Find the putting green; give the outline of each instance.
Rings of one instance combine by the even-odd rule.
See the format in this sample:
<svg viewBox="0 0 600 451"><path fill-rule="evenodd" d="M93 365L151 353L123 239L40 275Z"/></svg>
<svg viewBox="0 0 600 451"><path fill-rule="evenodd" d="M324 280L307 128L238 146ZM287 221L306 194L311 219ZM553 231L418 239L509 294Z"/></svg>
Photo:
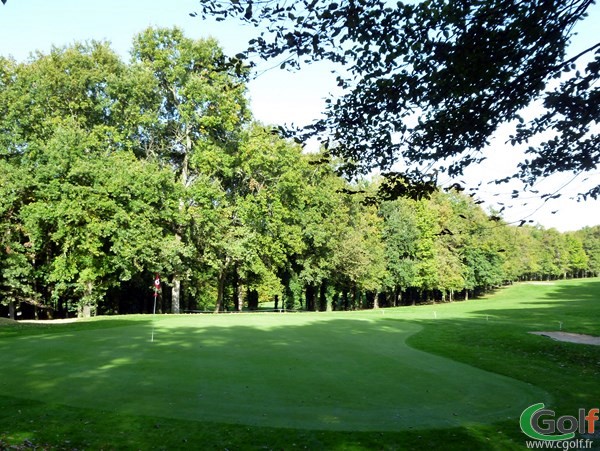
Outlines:
<svg viewBox="0 0 600 451"><path fill-rule="evenodd" d="M266 426L337 430L399 430L483 423L518 417L524 408L534 403L548 400L548 395L537 387L411 348L404 341L421 327L406 321L373 315L341 314L316 314L192 316L144 317L105 319L45 329L43 333L22 333L0 343L2 369L0 377L3 393L12 396L82 407L144 415Z"/></svg>

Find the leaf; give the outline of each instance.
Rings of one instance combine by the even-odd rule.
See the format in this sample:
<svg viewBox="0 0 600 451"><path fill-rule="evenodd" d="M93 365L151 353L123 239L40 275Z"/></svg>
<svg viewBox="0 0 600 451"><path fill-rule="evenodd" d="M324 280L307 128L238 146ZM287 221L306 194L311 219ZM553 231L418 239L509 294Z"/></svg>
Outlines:
<svg viewBox="0 0 600 451"><path fill-rule="evenodd" d="M244 18L247 20L253 19L252 18L253 12L252 7L252 3L249 3L247 8L245 12Z"/></svg>

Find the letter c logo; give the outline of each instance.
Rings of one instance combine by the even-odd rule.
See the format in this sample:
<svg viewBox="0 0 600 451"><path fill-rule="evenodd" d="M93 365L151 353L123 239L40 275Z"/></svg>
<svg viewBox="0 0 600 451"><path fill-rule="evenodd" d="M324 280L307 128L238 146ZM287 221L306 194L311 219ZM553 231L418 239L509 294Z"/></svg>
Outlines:
<svg viewBox="0 0 600 451"><path fill-rule="evenodd" d="M538 440L555 441L560 441L572 439L575 435L573 432L559 435L546 435L543 433L553 433L555 430L555 422L546 420L542 423L546 424L546 428L541 428L537 421L542 415L547 414L554 416L554 412L544 408L545 406L542 402L531 406L524 410L520 417L520 425L522 432L531 438Z"/></svg>

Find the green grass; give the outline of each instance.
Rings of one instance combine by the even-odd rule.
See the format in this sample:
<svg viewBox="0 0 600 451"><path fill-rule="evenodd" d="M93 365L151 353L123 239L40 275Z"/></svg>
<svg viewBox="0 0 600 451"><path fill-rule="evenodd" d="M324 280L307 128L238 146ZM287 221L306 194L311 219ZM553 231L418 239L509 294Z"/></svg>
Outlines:
<svg viewBox="0 0 600 451"><path fill-rule="evenodd" d="M561 343L526 333L535 330L562 330L600 335L600 283L599 279L548 284L522 284L504 289L489 298L457 303L361 312L255 314L107 317L73 324L53 325L0 324L0 444L25 442L65 449L435 449L517 449L525 446L525 437L518 429L518 417L525 407L541 401L561 414L575 414L578 408L599 406L600 347Z"/></svg>

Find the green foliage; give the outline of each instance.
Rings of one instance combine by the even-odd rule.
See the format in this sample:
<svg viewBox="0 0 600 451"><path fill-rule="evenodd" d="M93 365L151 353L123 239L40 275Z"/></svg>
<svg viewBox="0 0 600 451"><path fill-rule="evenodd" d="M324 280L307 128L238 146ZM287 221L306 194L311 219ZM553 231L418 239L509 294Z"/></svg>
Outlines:
<svg viewBox="0 0 600 451"><path fill-rule="evenodd" d="M156 165L138 160L130 153L106 153L94 148L95 143L82 130L59 128L43 153L43 158L30 162L35 177L32 198L21 210L21 219L32 244L32 250L36 252L36 266L43 275L41 282L49 288L55 307L60 297L79 299L77 305L97 305L109 288L145 269L161 271L166 269L163 262L169 261L163 253L168 247L166 242L173 239L169 229L172 222L175 191L170 173L159 169Z"/></svg>
<svg viewBox="0 0 600 451"><path fill-rule="evenodd" d="M136 36L130 63L120 61L107 44L92 42L39 54L22 65L8 59L0 59L0 302L34 306L50 315L85 314L94 309L101 313L147 311L154 274L159 273L164 283L158 305L161 311L259 308L264 301L294 309L320 310L364 308L468 297L516 280L582 276L598 272L596 228L565 235L538 227L510 227L496 215L488 215L470 198L457 191L441 192L430 183L427 197L410 190L408 179L398 175L395 189L408 197L389 200L390 178L346 182L336 174L344 163L323 150L316 154L304 154L300 146L281 137L279 131L250 121L245 94L246 69L225 56L214 40L190 40L178 29L148 29Z"/></svg>
<svg viewBox="0 0 600 451"><path fill-rule="evenodd" d="M584 228L578 232L576 232L576 237L578 237L582 243L585 252L588 260L588 266L584 270L597 276L600 272L600 226L595 226L593 227L588 227Z"/></svg>
<svg viewBox="0 0 600 451"><path fill-rule="evenodd" d="M411 201L406 199L399 199L395 201L383 203L380 210L384 220L384 227L382 237L385 247L388 275L386 285L394 290L394 298L398 290L403 290L414 285L416 265L416 244L420 234L417 228L415 214Z"/></svg>

